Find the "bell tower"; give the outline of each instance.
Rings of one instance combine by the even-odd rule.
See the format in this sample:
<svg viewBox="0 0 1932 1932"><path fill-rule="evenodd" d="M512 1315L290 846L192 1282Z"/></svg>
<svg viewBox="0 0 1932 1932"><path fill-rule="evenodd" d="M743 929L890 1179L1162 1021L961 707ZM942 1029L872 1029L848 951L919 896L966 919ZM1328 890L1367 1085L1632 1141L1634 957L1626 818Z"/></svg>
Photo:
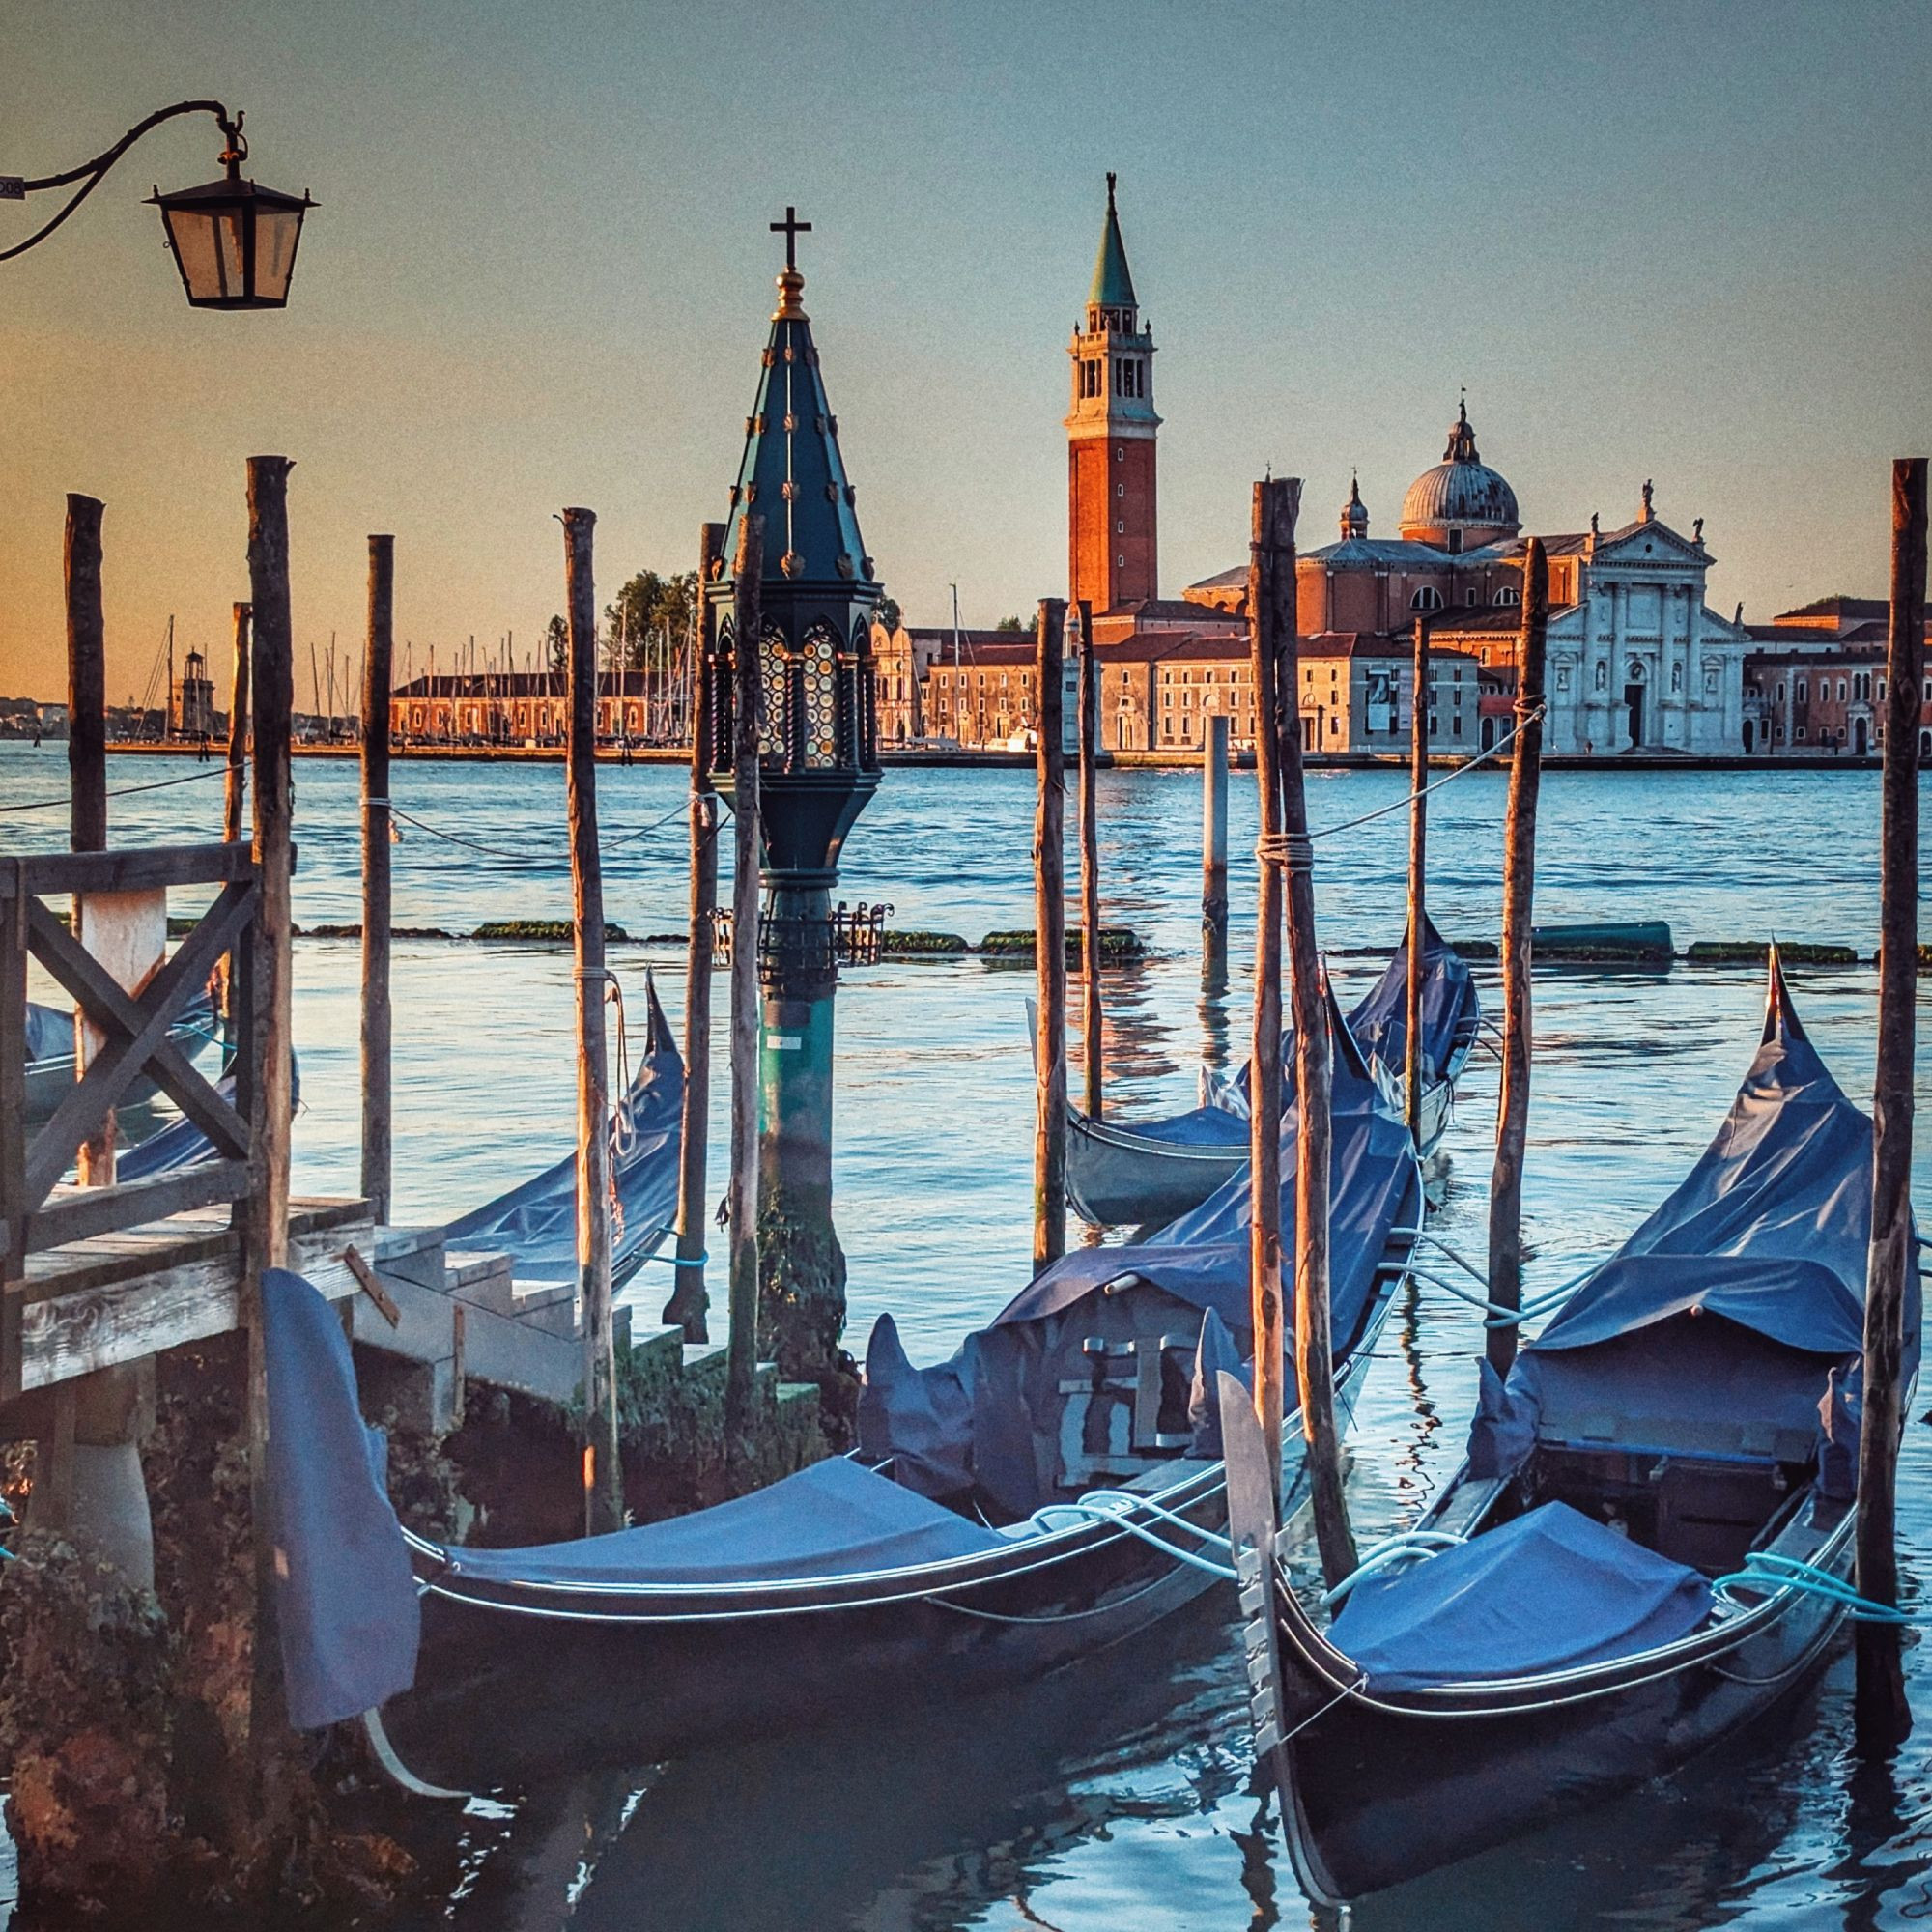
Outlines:
<svg viewBox="0 0 1932 1932"><path fill-rule="evenodd" d="M1153 408L1151 388L1152 337L1141 320L1115 206L1116 176L1108 173L1106 217L1083 325L1075 327L1069 348L1072 366L1072 406L1065 419L1069 458L1069 599L1091 599L1096 613L1157 597L1155 439L1160 420Z"/></svg>

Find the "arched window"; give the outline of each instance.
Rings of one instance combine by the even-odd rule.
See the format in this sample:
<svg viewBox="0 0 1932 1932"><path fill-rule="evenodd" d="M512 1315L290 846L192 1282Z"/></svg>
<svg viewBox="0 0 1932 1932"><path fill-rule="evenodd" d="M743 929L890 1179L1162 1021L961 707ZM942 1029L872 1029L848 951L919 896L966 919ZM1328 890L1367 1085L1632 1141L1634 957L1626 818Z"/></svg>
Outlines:
<svg viewBox="0 0 1932 1932"><path fill-rule="evenodd" d="M1421 612L1433 612L1442 610L1443 601L1438 590L1432 585L1424 585L1414 592L1409 602L1410 611Z"/></svg>
<svg viewBox="0 0 1932 1932"><path fill-rule="evenodd" d="M1503 585L1496 592L1493 599L1494 606L1500 608L1513 608L1520 605L1520 593L1515 586Z"/></svg>

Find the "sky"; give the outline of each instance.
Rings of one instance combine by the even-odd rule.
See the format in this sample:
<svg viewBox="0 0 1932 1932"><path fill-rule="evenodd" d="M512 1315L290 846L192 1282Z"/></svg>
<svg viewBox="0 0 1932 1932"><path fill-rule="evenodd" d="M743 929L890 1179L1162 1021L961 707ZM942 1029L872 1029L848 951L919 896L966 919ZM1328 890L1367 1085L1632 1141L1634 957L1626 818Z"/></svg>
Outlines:
<svg viewBox="0 0 1932 1932"><path fill-rule="evenodd" d="M317 197L284 313L189 311L144 195L216 175L213 122L184 118L146 137L59 235L0 271L0 696L64 693L61 539L67 491L103 498L110 701L144 691L169 620L226 675L229 604L246 595L244 460L289 455L296 648L358 647L369 531L396 535L398 655L514 638L520 655L562 601L561 506L594 508L600 602L637 568L689 568L700 521L724 515L783 250L766 223L798 205L807 297L868 549L910 620L985 624L1065 591L1066 341L1091 277L1110 168L1155 361L1163 594L1243 558L1250 483L1266 469L1304 476L1303 546L1329 541L1354 469L1378 534L1392 534L1403 490L1439 455L1463 384L1484 458L1510 478L1530 531L1629 522L1647 477L1667 523L1705 518L1712 606L1759 619L1824 593L1885 593L1890 457L1932 448L1931 6L1741 0L1594 8L1241 0L7 0L0 71L0 171L37 176L79 163L166 101L210 94L245 108L257 179ZM0 247L52 209L0 202Z"/></svg>

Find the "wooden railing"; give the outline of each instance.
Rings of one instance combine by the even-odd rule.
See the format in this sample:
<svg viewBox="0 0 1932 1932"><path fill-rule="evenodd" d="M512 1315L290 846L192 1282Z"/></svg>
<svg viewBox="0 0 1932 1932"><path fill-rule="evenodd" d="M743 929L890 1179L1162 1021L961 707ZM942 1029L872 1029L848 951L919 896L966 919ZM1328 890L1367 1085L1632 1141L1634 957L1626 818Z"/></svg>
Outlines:
<svg viewBox="0 0 1932 1932"><path fill-rule="evenodd" d="M245 1202L249 1192L257 1080L253 1005L259 880L249 844L238 842L117 851L66 852L0 858L0 1401L20 1389L22 1309L32 1297L24 1279L29 1256L209 1205ZM137 995L127 992L68 928L47 898L213 885L218 895ZM213 1158L131 1183L57 1190L82 1145L103 1131L115 1108L144 1075L210 1140ZM44 967L104 1040L44 1124L28 1128L25 1079L28 960ZM224 955L229 958L236 1095L232 1102L191 1065L171 1032L199 998Z"/></svg>

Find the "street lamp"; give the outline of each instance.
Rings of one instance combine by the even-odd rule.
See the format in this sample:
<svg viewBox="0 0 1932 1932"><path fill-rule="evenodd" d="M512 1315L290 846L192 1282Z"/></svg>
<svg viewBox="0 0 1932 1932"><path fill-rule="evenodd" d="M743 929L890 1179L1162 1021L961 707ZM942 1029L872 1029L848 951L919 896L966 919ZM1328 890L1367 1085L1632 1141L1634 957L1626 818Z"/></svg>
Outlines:
<svg viewBox="0 0 1932 1932"><path fill-rule="evenodd" d="M219 181L164 195L157 188L149 200L161 211L168 242L190 306L222 309L279 309L286 304L304 215L315 204L307 194L295 197L242 178L241 164L248 155L241 110L231 116L218 100L181 101L147 117L108 150L73 170L40 179L0 176L0 201L78 184L77 191L47 223L25 241L0 252L0 263L18 256L51 236L82 203L129 147L151 128L183 114L204 112L213 115L227 142L220 158L226 172Z"/></svg>

